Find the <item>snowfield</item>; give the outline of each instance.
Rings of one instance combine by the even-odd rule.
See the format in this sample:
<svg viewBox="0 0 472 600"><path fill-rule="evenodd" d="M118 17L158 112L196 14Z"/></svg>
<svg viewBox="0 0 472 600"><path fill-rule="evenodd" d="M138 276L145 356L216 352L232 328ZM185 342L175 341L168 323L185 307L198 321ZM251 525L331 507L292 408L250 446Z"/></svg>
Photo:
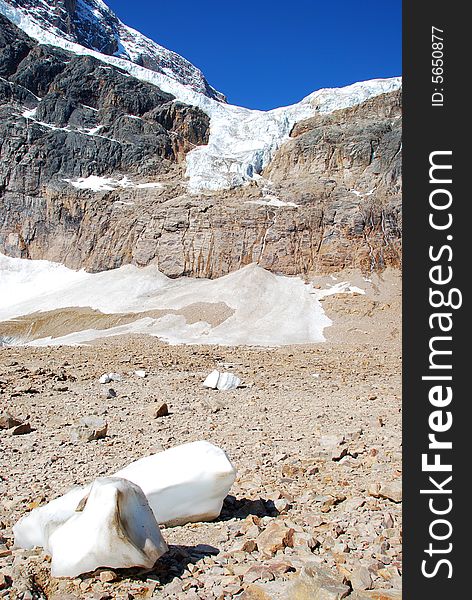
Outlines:
<svg viewBox="0 0 472 600"><path fill-rule="evenodd" d="M100 338L132 333L152 335L172 344L207 344L271 346L308 343L324 341L323 329L333 324L322 309L319 299L337 293L365 293L344 281L323 289L316 289L298 277L288 277L275 275L253 264L215 280L188 278L171 279L164 275L153 265L141 268L131 265L99 273L71 270L60 264L47 261L12 258L0 254L0 322L39 312L54 311L71 307L95 309L105 314L133 313L137 318L131 322L106 329L88 329L53 338L45 338L28 342L33 346L82 344ZM187 321L185 315L168 312L199 306L203 303L215 307L224 303L230 312L222 322L212 324L202 320ZM160 317L143 316L143 313L155 310L164 311Z"/></svg>
<svg viewBox="0 0 472 600"><path fill-rule="evenodd" d="M109 56L84 47L42 28L32 13L9 6L4 0L0 0L0 12L38 42L57 46L79 55L90 55L101 61L124 70L134 77L158 86L163 91L174 95L176 99L190 105L198 107L210 117L210 135L208 145L198 147L187 154L186 169L189 191L196 193L206 190L219 190L239 186L258 178L262 170L270 161L281 144L288 139L294 124L318 113L327 113L359 104L374 96L393 91L401 87L401 78L379 79L357 83L341 88L322 89L314 92L296 104L267 111L259 111L231 105L213 99L196 90L195 85L182 83L182 78L169 71L159 73L142 67L117 56ZM128 28L127 52L132 55L143 43L155 44L150 40Z"/></svg>
<svg viewBox="0 0 472 600"><path fill-rule="evenodd" d="M86 178L79 178L76 180L64 179L65 182L69 183L74 187L82 190L86 189L98 192L103 191L112 191L120 188L124 189L127 188L146 189L161 188L162 184L158 182L154 182L136 183L130 180L127 176L123 176L120 180L92 175Z"/></svg>

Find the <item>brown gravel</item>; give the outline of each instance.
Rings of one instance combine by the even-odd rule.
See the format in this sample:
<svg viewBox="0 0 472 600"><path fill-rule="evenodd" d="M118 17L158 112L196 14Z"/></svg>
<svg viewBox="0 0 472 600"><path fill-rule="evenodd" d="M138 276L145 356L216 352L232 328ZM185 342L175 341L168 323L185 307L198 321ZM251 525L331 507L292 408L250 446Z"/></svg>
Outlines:
<svg viewBox="0 0 472 600"><path fill-rule="evenodd" d="M325 568L353 598L401 598L401 422L400 279L393 271L370 283L367 296L348 295L326 298L323 306L335 325L326 331L328 341L323 344L271 349L204 346L169 346L149 337L116 337L85 347L27 348L0 349L0 407L21 421L31 423L32 432L13 436L9 429L0 429L0 546L1 598L192 598L196 599L257 598L261 589L270 599L276 586L299 577L303 567L310 564ZM71 580L50 579L48 558L39 551L12 550L12 525L23 514L73 487L112 472L138 458L179 444L205 438L225 449L238 470L238 477L218 521L165 529L163 533L172 550L148 574L135 571L96 573ZM70 432L83 416L99 415L108 422L107 437L89 442L71 442ZM213 368L232 371L242 379L245 387L225 393L202 388L202 381ZM123 381L102 385L97 380L104 372L120 372ZM169 415L153 419L151 407L167 403ZM148 377L139 379L133 372L144 368ZM107 398L110 386L118 396Z"/></svg>

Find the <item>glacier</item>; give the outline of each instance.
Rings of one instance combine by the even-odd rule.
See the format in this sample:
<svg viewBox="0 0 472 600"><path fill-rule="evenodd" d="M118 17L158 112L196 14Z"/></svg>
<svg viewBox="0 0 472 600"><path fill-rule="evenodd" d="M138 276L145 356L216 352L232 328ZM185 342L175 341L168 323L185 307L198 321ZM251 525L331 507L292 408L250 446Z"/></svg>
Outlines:
<svg viewBox="0 0 472 600"><path fill-rule="evenodd" d="M41 27L29 12L12 6L4 0L0 0L0 12L30 36L42 44L54 45L79 55L90 55L101 61L124 70L132 76L155 85L163 91L174 95L177 100L202 109L210 118L210 134L208 144L194 149L186 155L186 172L188 189L192 194L233 188L259 179L262 171L272 158L279 147L287 140L295 123L320 113L324 114L357 105L375 96L399 89L403 83L401 77L364 81L340 88L326 88L313 92L296 104L267 111L254 110L223 103L196 90L192 85L183 83L169 73L156 72L117 56L110 56L82 46ZM144 42L130 30L131 41L127 44L132 55L133 43L138 46Z"/></svg>
<svg viewBox="0 0 472 600"><path fill-rule="evenodd" d="M331 321L325 314L319 301L324 292L298 278L275 275L254 264L217 279L167 278L153 264L141 268L131 265L98 273L71 270L60 264L47 261L12 258L0 254L0 323L28 315L30 320L35 320L33 313L54 311L69 308L89 308L109 315L126 313L135 315L136 319L128 323L104 329L87 329L26 342L30 346L67 345L83 344L101 338L131 333L152 335L172 344L210 344L271 346L324 341L323 329L331 325ZM230 313L222 322L211 324L204 319L188 322L184 315L175 311L190 310L197 303L213 306L224 303ZM160 317L149 316L149 311L164 311Z"/></svg>

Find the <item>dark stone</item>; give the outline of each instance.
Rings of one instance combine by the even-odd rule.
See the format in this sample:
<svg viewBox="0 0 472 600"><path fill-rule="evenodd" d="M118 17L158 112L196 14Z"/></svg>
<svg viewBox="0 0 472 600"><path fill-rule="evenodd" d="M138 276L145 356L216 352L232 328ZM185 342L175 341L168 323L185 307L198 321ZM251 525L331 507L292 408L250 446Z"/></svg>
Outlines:
<svg viewBox="0 0 472 600"><path fill-rule="evenodd" d="M34 45L33 41L7 19L0 14L0 77L7 79L11 75L16 72L19 64L28 54Z"/></svg>
<svg viewBox="0 0 472 600"><path fill-rule="evenodd" d="M0 63L3 75L0 82L0 204L4 204L1 192L19 195L39 196L46 186L65 186L63 180L94 175L109 175L115 172L152 175L166 172L196 144L204 143L208 140L209 119L202 111L173 101L173 96L163 92L156 86L136 79L89 56L77 56L59 49L38 45L2 16L0 22ZM9 206L9 218L16 219L21 201L18 195ZM79 213L73 217L65 217L70 228L78 225L81 217ZM36 113L27 119L22 116L24 110L37 108Z"/></svg>

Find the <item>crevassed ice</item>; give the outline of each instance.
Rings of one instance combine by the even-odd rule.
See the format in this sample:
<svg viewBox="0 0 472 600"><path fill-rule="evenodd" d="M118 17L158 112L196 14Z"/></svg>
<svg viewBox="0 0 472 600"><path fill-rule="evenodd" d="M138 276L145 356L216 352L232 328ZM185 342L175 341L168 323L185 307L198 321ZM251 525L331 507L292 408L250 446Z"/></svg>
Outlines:
<svg viewBox="0 0 472 600"><path fill-rule="evenodd" d="M210 133L208 145L194 148L187 156L187 167L188 187L191 192L199 192L203 190L217 190L239 186L257 178L282 143L287 140L294 124L317 113L326 113L356 105L374 96L401 88L401 78L377 79L357 83L341 88L331 88L315 91L296 104L267 111L252 110L222 103L197 92L189 85L184 85L167 75L149 70L115 56L108 56L86 48L57 36L43 29L23 11L12 7L0 0L0 12L39 42L55 45L80 55L90 55L106 63L119 67L138 79L154 84L164 91L173 94L178 100L201 109L210 117Z"/></svg>

